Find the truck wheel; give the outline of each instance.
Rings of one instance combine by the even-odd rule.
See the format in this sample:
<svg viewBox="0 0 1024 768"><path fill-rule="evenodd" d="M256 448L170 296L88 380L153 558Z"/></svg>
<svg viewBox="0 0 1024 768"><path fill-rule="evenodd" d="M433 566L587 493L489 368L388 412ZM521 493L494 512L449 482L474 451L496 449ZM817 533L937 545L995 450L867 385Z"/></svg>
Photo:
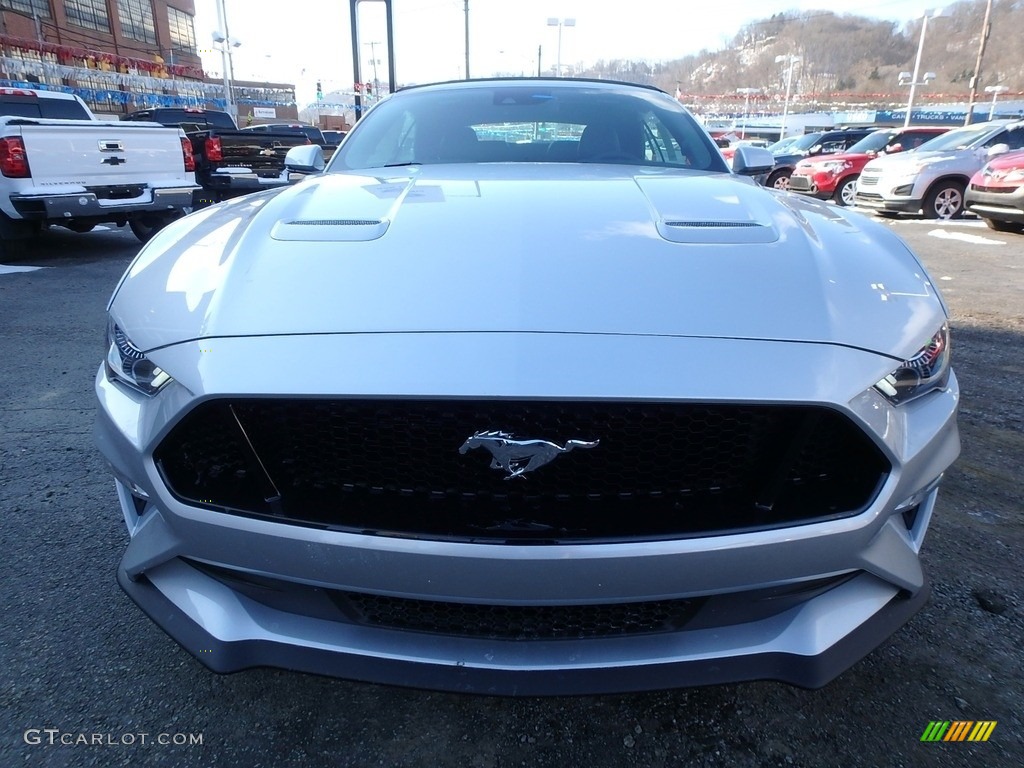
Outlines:
<svg viewBox="0 0 1024 768"><path fill-rule="evenodd" d="M192 211L190 207L177 212L156 214L147 214L133 218L129 222L130 229L142 243L146 243L158 232L171 222Z"/></svg>
<svg viewBox="0 0 1024 768"><path fill-rule="evenodd" d="M791 173L789 170L782 170L771 174L766 183L768 187L784 191L789 189L789 184Z"/></svg>
<svg viewBox="0 0 1024 768"><path fill-rule="evenodd" d="M964 211L964 185L955 181L943 181L936 184L925 197L923 211L925 218L932 219L951 219L961 217Z"/></svg>
<svg viewBox="0 0 1024 768"><path fill-rule="evenodd" d="M857 182L857 176L852 176L840 182L834 193L833 198L836 204L842 207L850 207L854 205Z"/></svg>

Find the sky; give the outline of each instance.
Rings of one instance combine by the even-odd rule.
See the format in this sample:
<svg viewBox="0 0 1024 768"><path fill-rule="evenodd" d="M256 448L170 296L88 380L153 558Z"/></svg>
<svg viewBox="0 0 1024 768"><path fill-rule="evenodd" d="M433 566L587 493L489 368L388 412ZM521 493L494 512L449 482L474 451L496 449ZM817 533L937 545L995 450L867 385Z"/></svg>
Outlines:
<svg viewBox="0 0 1024 768"><path fill-rule="evenodd" d="M483 77L498 74L536 74L539 46L544 73L550 73L559 58L559 34L561 30L560 58L563 69L604 59L646 60L652 64L726 46L744 24L787 10L833 10L904 23L937 6L936 0L863 0L853 8L839 9L833 0L728 0L720 5L702 0L630 0L621 4L604 0L469 0L470 76ZM314 99L316 80L321 81L325 91L350 90L353 82L348 0L286 0L287 12L256 0L224 0L229 37L234 41L232 61L235 79L253 79L296 84L300 108ZM397 83L421 83L464 78L465 71L465 0L392 0ZM363 79L372 81L375 58L380 81L387 78L385 3L363 0L359 5ZM196 0L195 34L207 74L222 76L222 54L213 48L212 33L219 29L216 0ZM549 26L548 19L575 20L575 25Z"/></svg>

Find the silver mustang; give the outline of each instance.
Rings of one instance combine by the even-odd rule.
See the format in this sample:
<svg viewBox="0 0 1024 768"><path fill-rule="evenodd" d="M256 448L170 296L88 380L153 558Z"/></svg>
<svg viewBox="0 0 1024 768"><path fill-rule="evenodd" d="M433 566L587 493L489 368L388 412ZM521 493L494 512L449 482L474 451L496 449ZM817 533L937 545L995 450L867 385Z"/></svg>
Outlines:
<svg viewBox="0 0 1024 768"><path fill-rule="evenodd" d="M268 665L370 681L461 691L525 695L625 691L767 678L815 688L832 680L907 621L929 595L919 558L942 474L958 455L958 384L950 368L947 310L920 261L892 231L843 208L759 187L750 179L773 162L765 149L740 147L731 173L707 132L674 99L652 88L605 82L521 79L453 83L405 89L374 106L345 140L324 172L294 186L235 199L173 222L141 250L109 304L108 353L96 377L98 445L111 465L131 541L117 570L121 586L149 616L201 662L219 673ZM292 149L292 166L318 167L317 147Z"/></svg>

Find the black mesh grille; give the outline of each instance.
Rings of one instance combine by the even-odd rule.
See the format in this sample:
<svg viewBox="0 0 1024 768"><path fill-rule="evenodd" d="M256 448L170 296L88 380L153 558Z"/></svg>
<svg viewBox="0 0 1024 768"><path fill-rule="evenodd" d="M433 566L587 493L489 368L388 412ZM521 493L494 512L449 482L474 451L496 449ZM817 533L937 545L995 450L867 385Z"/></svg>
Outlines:
<svg viewBox="0 0 1024 768"><path fill-rule="evenodd" d="M169 487L180 500L233 512L374 534L462 540L538 542L671 538L774 527L856 513L869 505L890 467L864 433L838 412L813 407L601 402L350 400L238 400L208 401L187 414L158 447L155 457ZM483 448L459 452L470 435L497 429L521 439L600 441L597 447L569 451L522 477L507 479L507 472L491 468L491 454Z"/></svg>
<svg viewBox="0 0 1024 768"><path fill-rule="evenodd" d="M471 604L446 601L403 598L330 589L250 573L187 559L185 563L251 599L278 611L362 626L467 637L509 640L547 640L600 638L715 628L756 621L785 612L855 577L855 572L808 581L742 592L703 597L603 604L523 605Z"/></svg>

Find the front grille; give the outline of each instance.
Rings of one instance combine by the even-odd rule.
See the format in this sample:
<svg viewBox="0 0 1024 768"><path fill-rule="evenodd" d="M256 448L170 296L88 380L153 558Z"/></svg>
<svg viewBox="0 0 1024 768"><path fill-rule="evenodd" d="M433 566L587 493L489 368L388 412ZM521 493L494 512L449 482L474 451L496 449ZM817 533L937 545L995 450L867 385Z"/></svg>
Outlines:
<svg viewBox="0 0 1024 768"><path fill-rule="evenodd" d="M855 514L870 504L891 467L876 447L849 419L829 408L675 403L399 400L309 400L239 399L208 401L197 406L176 425L155 451L155 459L169 489L180 501L223 511L369 534L472 541L538 543L676 538L775 527ZM475 433L499 430L523 440L599 442L555 455L553 460L517 478L493 466L489 449L464 445Z"/></svg>
<svg viewBox="0 0 1024 768"><path fill-rule="evenodd" d="M879 177L866 174L861 174L857 181L858 189L868 186L876 186L879 182Z"/></svg>
<svg viewBox="0 0 1024 768"><path fill-rule="evenodd" d="M801 175L794 175L796 174L790 176L790 188L794 190L805 191L810 191L812 188L810 177Z"/></svg>
<svg viewBox="0 0 1024 768"><path fill-rule="evenodd" d="M856 577L857 572L743 592L704 597L617 603L549 605L502 605L402 598L318 587L186 559L185 563L249 598L277 611L366 627L485 639L523 641L606 638L716 628L765 619L796 607Z"/></svg>
<svg viewBox="0 0 1024 768"><path fill-rule="evenodd" d="M969 186L971 190L990 193L1005 194L1015 193L1020 187L997 187L974 184L973 183Z"/></svg>

